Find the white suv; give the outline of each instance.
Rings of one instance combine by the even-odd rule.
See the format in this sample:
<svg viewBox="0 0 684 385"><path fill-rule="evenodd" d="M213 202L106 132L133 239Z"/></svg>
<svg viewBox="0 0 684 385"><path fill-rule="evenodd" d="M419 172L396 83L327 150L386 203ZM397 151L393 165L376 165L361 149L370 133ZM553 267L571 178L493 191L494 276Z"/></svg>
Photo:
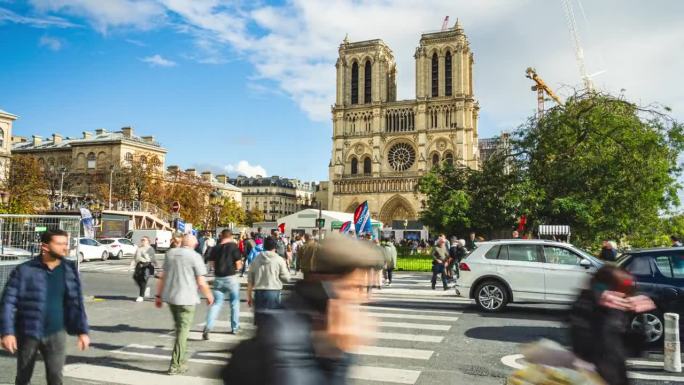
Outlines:
<svg viewBox="0 0 684 385"><path fill-rule="evenodd" d="M459 264L460 276L456 285L457 295L474 299L481 310L487 312L497 312L503 310L508 303L572 303L582 288L586 287L590 278L603 263L584 251L566 243L540 240L497 240L482 243Z"/></svg>

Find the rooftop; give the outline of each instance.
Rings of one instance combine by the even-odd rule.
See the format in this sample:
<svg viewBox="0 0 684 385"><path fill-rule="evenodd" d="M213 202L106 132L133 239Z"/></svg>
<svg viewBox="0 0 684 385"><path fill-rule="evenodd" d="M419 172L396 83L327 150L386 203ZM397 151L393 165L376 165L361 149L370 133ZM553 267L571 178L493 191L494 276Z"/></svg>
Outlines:
<svg viewBox="0 0 684 385"><path fill-rule="evenodd" d="M97 129L94 134L90 132L83 132L82 138L74 138L68 137L64 138L58 134L54 134L50 137L44 139L40 136L34 135L31 140L21 137L14 137L12 151L33 150L66 149L74 146L83 145L87 145L99 142L131 142L149 146L156 147L161 151L166 152L159 142L155 141L153 136L135 136L131 127L125 127L118 131L111 132L104 129Z"/></svg>

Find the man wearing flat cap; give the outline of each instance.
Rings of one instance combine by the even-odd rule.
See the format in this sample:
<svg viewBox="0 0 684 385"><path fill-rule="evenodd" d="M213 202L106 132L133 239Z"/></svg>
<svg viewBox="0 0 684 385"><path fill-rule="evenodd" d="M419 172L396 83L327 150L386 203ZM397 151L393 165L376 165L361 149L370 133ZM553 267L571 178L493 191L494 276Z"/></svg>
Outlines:
<svg viewBox="0 0 684 385"><path fill-rule="evenodd" d="M383 263L383 258L378 249L370 243L336 235L330 235L320 242L310 270L303 280L296 283L291 295L283 304L283 308L265 311L254 339L240 343L232 353L233 358L224 372L225 384L244 385L258 384L269 385L343 385L347 383L347 373L351 364L350 353L369 342L365 338L373 328L371 320L362 312L360 304L363 299L363 290L367 285L366 274L369 269Z"/></svg>

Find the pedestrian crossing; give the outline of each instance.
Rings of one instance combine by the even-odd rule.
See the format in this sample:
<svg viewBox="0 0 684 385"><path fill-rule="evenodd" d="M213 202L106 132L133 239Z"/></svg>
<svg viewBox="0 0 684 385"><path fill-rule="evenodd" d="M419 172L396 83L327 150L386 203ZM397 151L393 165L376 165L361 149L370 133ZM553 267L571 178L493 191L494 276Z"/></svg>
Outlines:
<svg viewBox="0 0 684 385"><path fill-rule="evenodd" d="M457 301L453 290L450 297L432 290L424 275L419 278L409 274L395 274L395 284L401 284L401 288L385 288L371 294L362 308L375 319L375 331L358 331L371 342L354 350L355 364L349 371L351 382L358 385L375 384L420 384L421 373L430 369L430 361L436 357L435 350L457 326L463 304ZM133 385L148 385L152 383L203 385L217 385L222 383L219 378L220 370L230 358L230 350L241 341L252 336L254 332L253 320L254 314L250 311L240 311L242 333L238 335L229 334L228 309L224 309L209 340L203 342L201 332L205 322L197 322L189 337L189 360L191 371L183 376L167 376L163 371L170 359L174 336L172 332L159 335L153 343L143 342L127 345L118 349L109 351L109 355L119 360L128 360L156 367L158 371L148 370L140 371L87 363L68 364L64 372L65 377L89 381L97 381L107 377L107 383ZM395 301L401 301L401 306L394 306ZM435 302L424 302L428 298ZM407 290L404 286L414 287Z"/></svg>
<svg viewBox="0 0 684 385"><path fill-rule="evenodd" d="M83 262L79 264L79 272L115 273L122 274L132 274L132 270L130 268L130 260L124 260L118 261L93 261Z"/></svg>

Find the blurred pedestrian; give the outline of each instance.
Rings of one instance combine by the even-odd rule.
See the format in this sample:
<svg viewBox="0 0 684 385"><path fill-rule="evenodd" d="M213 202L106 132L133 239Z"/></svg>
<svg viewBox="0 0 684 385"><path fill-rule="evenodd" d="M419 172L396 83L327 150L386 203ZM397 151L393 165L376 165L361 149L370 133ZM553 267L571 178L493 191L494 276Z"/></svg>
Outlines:
<svg viewBox="0 0 684 385"><path fill-rule="evenodd" d="M635 285L630 273L611 265L605 265L599 269L591 280L589 288L581 292L570 313L570 333L573 350L578 357L594 365L597 371L608 385L628 385L627 370L625 361L627 357L638 356L645 346L646 339L643 331L635 331L631 326L632 315L656 309L653 301L642 295L634 295Z"/></svg>
<svg viewBox="0 0 684 385"><path fill-rule="evenodd" d="M267 237L264 241L264 251L258 254L249 269L248 275L247 300L249 307L254 306L256 314L268 309L276 309L280 307L283 284L290 281L290 273L285 260L275 252L277 241L271 237Z"/></svg>
<svg viewBox="0 0 684 385"><path fill-rule="evenodd" d="M385 283L388 287L391 286L393 277L393 272L396 268L397 264L397 250L393 242L388 238L384 238L382 245L382 249L384 258L385 265Z"/></svg>
<svg viewBox="0 0 684 385"><path fill-rule="evenodd" d="M155 274L155 269L157 265L155 251L150 244L150 240L147 236L143 236L131 262L129 269L134 271L133 278L137 285L139 290L139 294L135 302L143 302L145 298L149 297L150 293L150 289L148 286L148 279Z"/></svg>
<svg viewBox="0 0 684 385"><path fill-rule="evenodd" d="M444 290L448 290L447 278L445 274L445 271L448 259L449 258L448 251L445 245L446 239L441 236L437 241L437 245L433 249L432 255L433 259L432 274L431 282L433 291L436 286L437 275L441 275L441 278Z"/></svg>
<svg viewBox="0 0 684 385"><path fill-rule="evenodd" d="M449 255L450 259L448 267L450 277L453 278L454 271L457 277L460 277L459 265L464 258L467 254L467 250L465 247L466 241L462 239L458 239L454 238L452 241L452 246L449 250Z"/></svg>
<svg viewBox="0 0 684 385"><path fill-rule="evenodd" d="M276 245L275 252L284 259L286 259L286 243L283 241L281 233L277 230L273 230L271 235L274 240L276 241Z"/></svg>
<svg viewBox="0 0 684 385"><path fill-rule="evenodd" d="M249 266L253 261L259 253L263 252L263 246L264 238L255 238L255 246L251 248L250 252L245 259L241 271L241 277L243 277L245 272Z"/></svg>
<svg viewBox="0 0 684 385"><path fill-rule="evenodd" d="M599 258L605 261L610 262L615 262L617 258L617 246L615 242L608 240L604 240L603 243Z"/></svg>
<svg viewBox="0 0 684 385"><path fill-rule="evenodd" d="M179 247L169 250L164 261L163 270L157 285L156 307L161 308L164 301L168 304L174 321L175 333L175 340L168 375L176 375L184 373L188 370L187 339L194 320L195 307L200 301L198 290L206 297L208 305L213 305L214 297L204 277L207 272L202 257L194 249L198 243L195 236L188 234L183 236Z"/></svg>
<svg viewBox="0 0 684 385"><path fill-rule="evenodd" d="M469 238L466 242L465 246L468 251L471 252L477 248L477 244L476 233L474 232L470 232L469 237Z"/></svg>
<svg viewBox="0 0 684 385"><path fill-rule="evenodd" d="M208 259L210 267L214 268L215 274L215 278L213 282L212 291L214 298L214 302L208 312L205 327L202 334L203 340L209 340L211 331L213 330L215 322L222 308L226 295L230 303L230 314L231 334L237 334L239 330L240 290L240 283L236 273L242 269L243 259L236 242L230 229L224 229L221 233L221 243L213 249L211 254Z"/></svg>
<svg viewBox="0 0 684 385"><path fill-rule="evenodd" d="M679 238L678 236L672 235L670 237L672 247L682 247L682 243Z"/></svg>
<svg viewBox="0 0 684 385"><path fill-rule="evenodd" d="M78 335L78 350L86 350L90 344L88 324L78 270L74 262L64 259L69 249L68 232L50 229L41 235L40 255L16 267L11 273L0 302L0 331L2 347L11 354L17 354L17 368L15 384L26 385L31 382L36 359L39 351L45 366L45 374L49 385L61 385L63 377L62 372L66 356L66 335Z"/></svg>
<svg viewBox="0 0 684 385"><path fill-rule="evenodd" d="M302 246L303 246L304 242L302 238L304 238L299 234L295 236L295 241L292 245L293 261L293 268L296 273L300 270L299 255Z"/></svg>
<svg viewBox="0 0 684 385"><path fill-rule="evenodd" d="M306 279L306 276L311 270L316 254L318 244L311 234L307 233L304 236L304 243L301 247L299 251L299 260L300 268Z"/></svg>
<svg viewBox="0 0 684 385"><path fill-rule="evenodd" d="M520 236L518 231L517 230L513 230L515 231L512 231L512 237L510 238L515 239L520 239Z"/></svg>
<svg viewBox="0 0 684 385"><path fill-rule="evenodd" d="M365 337L375 330L371 318L364 313L360 305L364 298L358 294L363 286L367 270L383 261L376 248L365 242L332 234L320 242L315 261L308 271L306 279L296 283L290 295L281 308L264 312L261 316L255 337L239 344L232 352L230 361L224 372L224 383L232 385L346 385L352 362L351 355L360 347L372 343Z"/></svg>

